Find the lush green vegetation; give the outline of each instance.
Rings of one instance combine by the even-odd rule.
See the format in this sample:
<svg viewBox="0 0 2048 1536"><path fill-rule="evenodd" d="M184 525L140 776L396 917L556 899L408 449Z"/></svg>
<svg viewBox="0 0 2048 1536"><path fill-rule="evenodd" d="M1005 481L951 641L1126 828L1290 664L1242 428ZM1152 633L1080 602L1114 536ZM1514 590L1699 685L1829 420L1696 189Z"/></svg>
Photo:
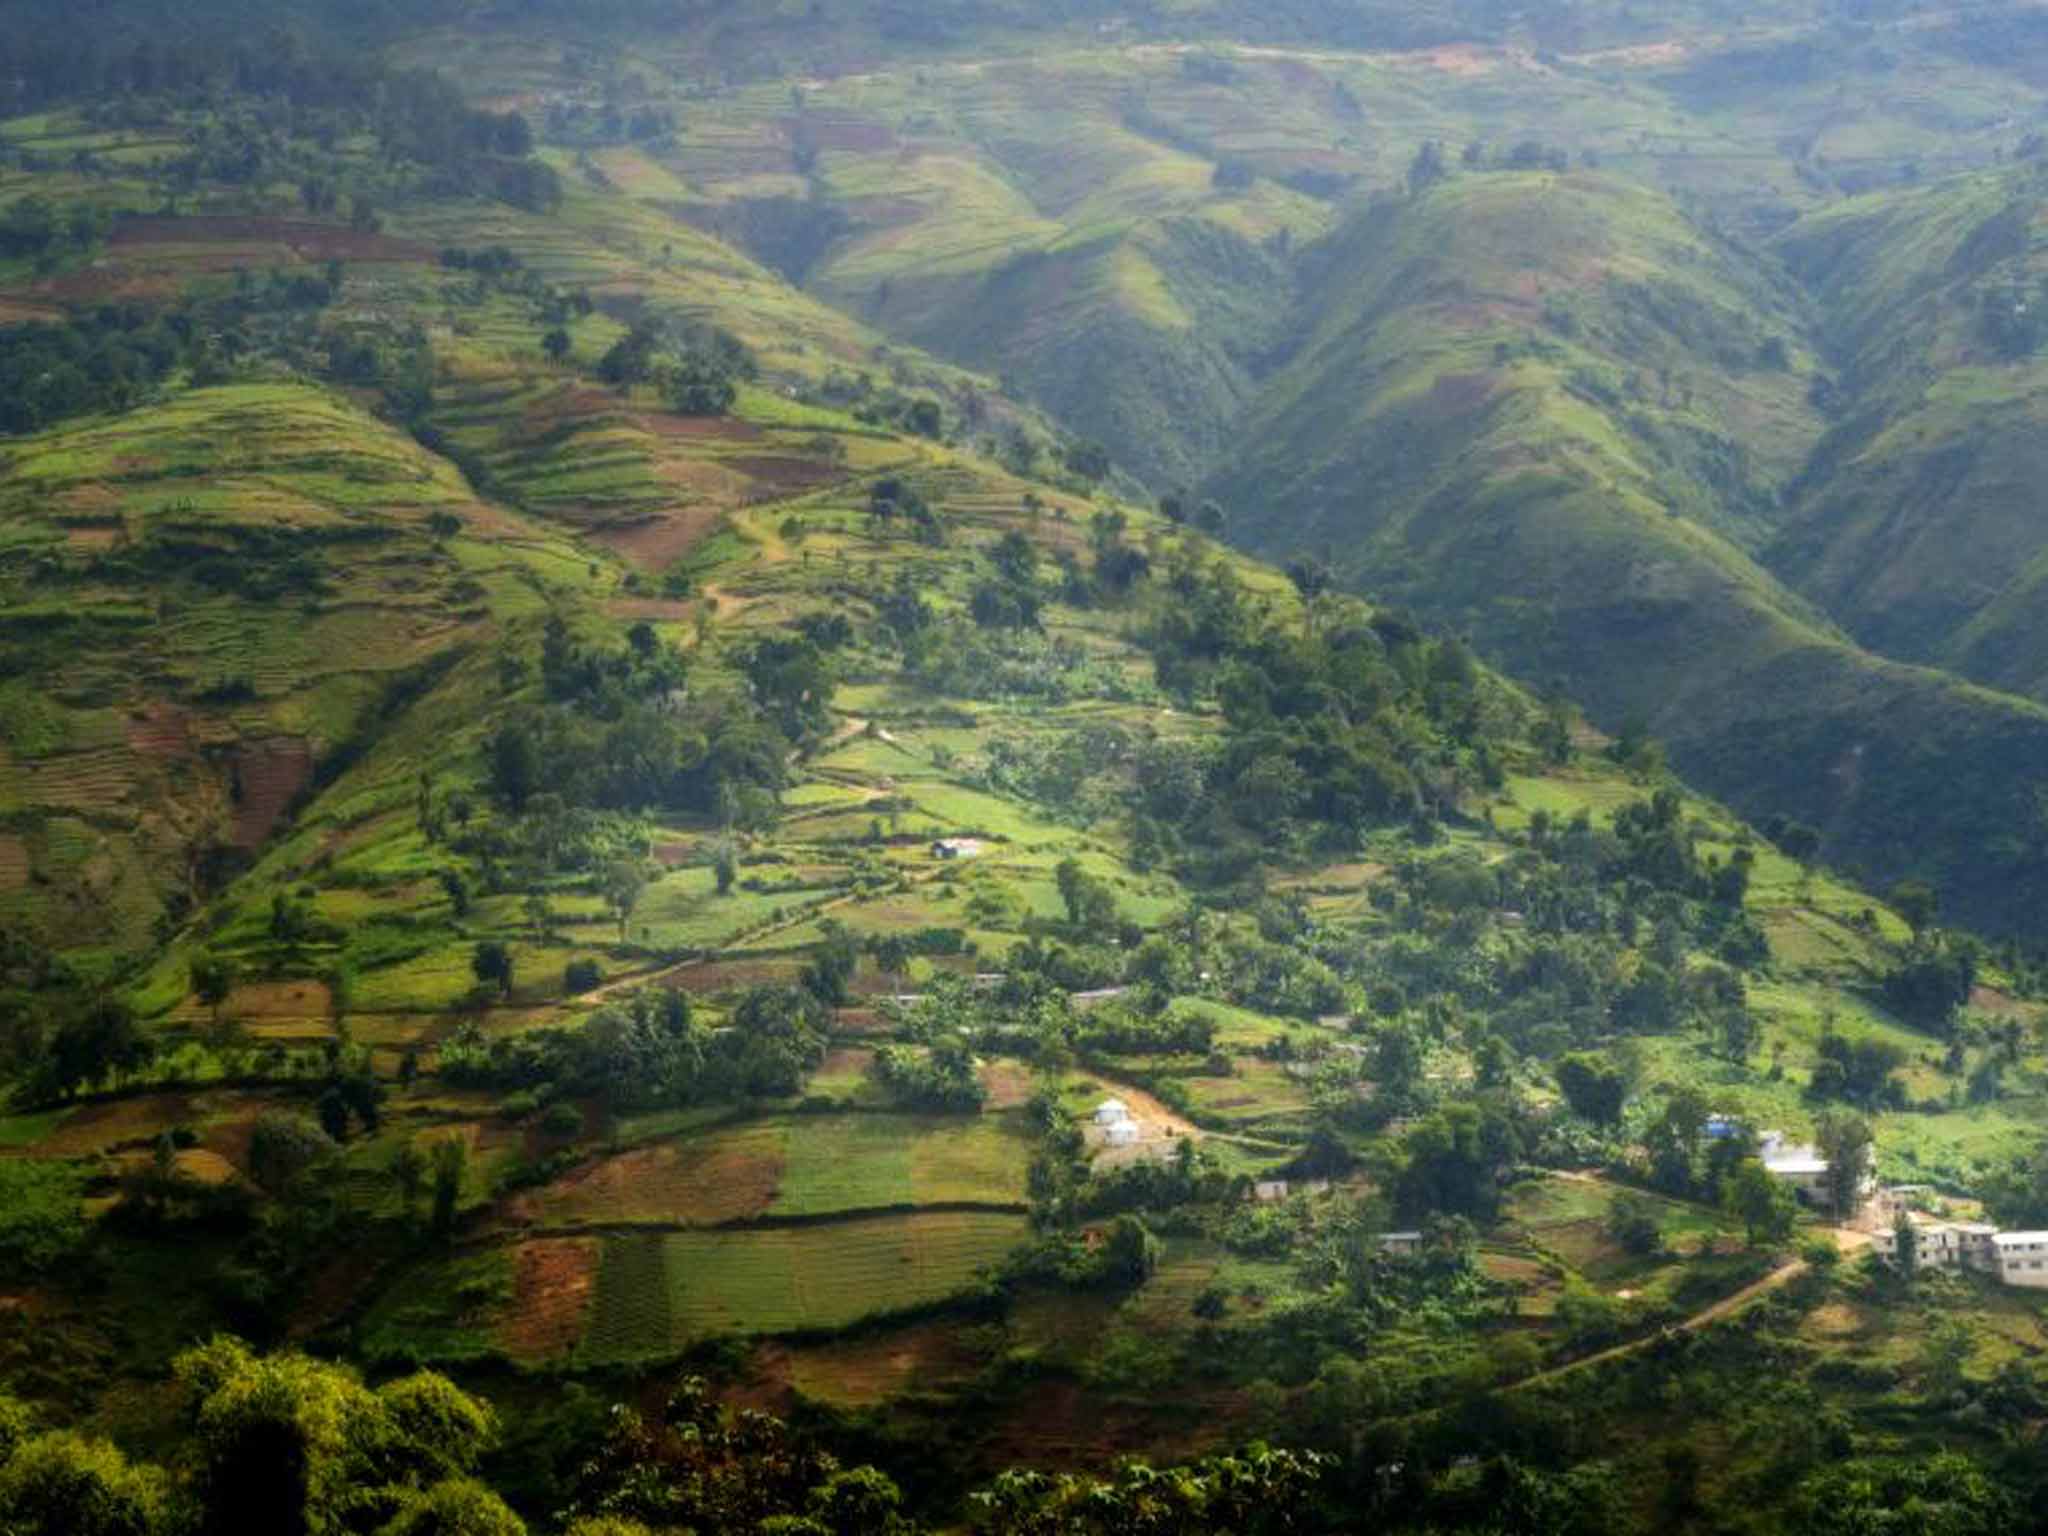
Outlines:
<svg viewBox="0 0 2048 1536"><path fill-rule="evenodd" d="M2046 976L2027 942L1966 931L2036 900L2039 711L1867 653L1831 625L1836 564L1798 565L1924 460L1911 434L1978 420L1953 372L1939 421L1880 377L1902 347L2020 399L2031 350L2019 165L1809 214L1776 238L1790 277L1745 238L1879 174L1922 141L1785 149L1787 120L1906 113L1871 54L1891 50L1988 115L2021 98L1970 19L1585 6L1529 20L1486 6L844 6L801 16L679 4L335 7L213 5L175 40L124 0L77 46L0 38L0 896L0 1383L0 1525L14 1531L670 1531L1817 1530L2012 1531L2042 1505L2042 1302L1974 1275L1896 1274L1869 1256L1853 1176L1866 1165L1945 1214L2048 1225ZM1838 1171L1807 1209L1761 1163L1763 1129L1818 1143ZM1782 53L1820 37L1845 60L1823 86Z"/></svg>

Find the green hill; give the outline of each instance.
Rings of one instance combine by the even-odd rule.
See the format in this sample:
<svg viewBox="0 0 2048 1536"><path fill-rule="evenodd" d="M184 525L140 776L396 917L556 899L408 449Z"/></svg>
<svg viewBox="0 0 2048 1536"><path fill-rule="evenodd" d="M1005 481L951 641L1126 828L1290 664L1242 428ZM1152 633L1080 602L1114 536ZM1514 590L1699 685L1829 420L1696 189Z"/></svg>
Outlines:
<svg viewBox="0 0 2048 1536"><path fill-rule="evenodd" d="M2035 165L1850 201L1803 220L1780 235L1776 246L1817 296L1830 349L1840 358L1844 391L1839 423L1818 450L1804 493L1767 558L1789 581L1822 603L1873 648L1905 658L1951 666L1989 685L2038 695L2045 663L2032 569L2048 547L2037 509L2044 371L2039 359L2041 259L2034 249L2042 199Z"/></svg>
<svg viewBox="0 0 2048 1536"><path fill-rule="evenodd" d="M62 34L1 30L0 197L0 1528L26 1536L271 1529L629 1536L654 1528L1013 1532L1115 1522L1407 1531L1816 1531L1935 1506L1958 1536L2018 1530L2043 1496L2042 1302L1977 1274L1901 1276L1874 1261L1890 1216L1796 1203L1757 1159L1764 1129L1817 1140L1946 1216L2048 1222L2048 966L1967 922L2018 929L2048 896L2038 785L2048 710L1867 652L1763 567L1818 440L1840 339L1770 262L1652 187L1513 145L1396 198L1420 141L1576 101L1615 134L1659 76L1813 16L1586 5L1539 35L1491 4L1141 8L1128 38L1105 8L530 1L501 8L221 4L182 38L140 0ZM1172 475L1210 459L1231 523L1138 492L1077 440L1116 436ZM1131 1457L1176 1464L1263 1441L1317 1453L1300 1465L1260 1451L1108 1491L1072 1474ZM1663 35L1676 15L1696 52L1598 64L1538 53ZM1058 424L967 363L1021 367ZM1471 36L1488 45L1397 56L1336 50ZM1730 197L1744 148L1700 175Z"/></svg>
<svg viewBox="0 0 2048 1536"><path fill-rule="evenodd" d="M1230 507L1239 536L1267 550L1323 553L1346 578L1462 631L1526 678L1558 678L1612 728L1634 719L1669 739L1681 766L1738 803L1800 816L1827 830L1831 855L1882 878L1936 874L1960 907L1987 921L2019 922L2039 887L2031 768L2048 718L2036 707L1881 660L1848 643L1817 606L1782 587L1748 554L1772 535L1783 496L1820 429L1797 296L1645 189L1593 176L1483 174L1458 176L1415 199L1364 213L1330 247L1313 336L1267 388L1245 431L1252 450L1210 486Z"/></svg>

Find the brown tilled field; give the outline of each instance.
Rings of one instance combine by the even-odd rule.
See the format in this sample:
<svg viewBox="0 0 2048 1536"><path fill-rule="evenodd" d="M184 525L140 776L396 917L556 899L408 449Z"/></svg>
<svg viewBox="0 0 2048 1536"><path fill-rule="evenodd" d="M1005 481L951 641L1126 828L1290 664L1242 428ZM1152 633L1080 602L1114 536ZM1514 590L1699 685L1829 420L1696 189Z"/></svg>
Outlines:
<svg viewBox="0 0 2048 1536"><path fill-rule="evenodd" d="M521 1244L514 1252L514 1295L497 1332L500 1345L515 1359L538 1360L565 1356L583 1336L593 1297L601 1246L597 1238L541 1239Z"/></svg>
<svg viewBox="0 0 2048 1536"><path fill-rule="evenodd" d="M638 1149L579 1168L563 1178L512 1201L505 1212L509 1221L522 1226L597 1226L615 1224L711 1225L761 1215L776 1198L784 1165L781 1127L758 1125Z"/></svg>
<svg viewBox="0 0 2048 1536"><path fill-rule="evenodd" d="M337 260L356 262L425 262L435 260L437 253L426 245L382 234L358 231L341 226L275 218L214 216L177 218L129 218L118 223L108 244L116 249L172 245L272 245L285 247L298 259L310 262Z"/></svg>
<svg viewBox="0 0 2048 1536"><path fill-rule="evenodd" d="M234 821L235 846L252 851L260 848L295 797L311 779L315 762L310 744L302 738L280 737L248 744L237 753L234 766L241 792Z"/></svg>
<svg viewBox="0 0 2048 1536"><path fill-rule="evenodd" d="M715 530L725 510L714 502L676 508L659 516L593 531L590 536L594 541L649 571L665 570Z"/></svg>

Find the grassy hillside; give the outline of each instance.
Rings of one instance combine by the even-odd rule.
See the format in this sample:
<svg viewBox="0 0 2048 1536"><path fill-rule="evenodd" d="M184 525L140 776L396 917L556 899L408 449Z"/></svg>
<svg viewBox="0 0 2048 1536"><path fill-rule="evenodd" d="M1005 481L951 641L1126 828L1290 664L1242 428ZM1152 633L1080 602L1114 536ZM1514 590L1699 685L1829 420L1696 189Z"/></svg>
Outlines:
<svg viewBox="0 0 2048 1536"><path fill-rule="evenodd" d="M456 471L342 396L299 383L198 389L152 411L73 424L11 443L5 522L8 563L5 746L9 918L46 945L142 948L189 918L196 897L255 854L323 769L357 750L395 700L491 641L508 624L585 581L581 558L558 533L478 500Z"/></svg>
<svg viewBox="0 0 2048 1536"><path fill-rule="evenodd" d="M1398 188L1425 142L1492 162L1559 154L1661 187L1743 230L1768 231L1839 194L1990 161L2033 107L2033 87L1960 40L1984 18L1850 21L1809 5L1762 17L1686 7L1572 7L1569 17L1407 14L1408 7L1307 7L1302 16L1193 5L1162 15L1020 14L977 4L919 18L852 9L769 25L726 7L667 31L620 21L586 50L566 50L544 25L449 31L401 49L401 58L455 65L486 100L527 109L583 177L602 177L646 207L718 233L842 310L939 354L998 374L1160 490L1190 479L1231 455L1233 423L1279 351L1296 288L1292 255L1367 193ZM1827 55L1825 81L1797 61Z"/></svg>
<svg viewBox="0 0 2048 1536"><path fill-rule="evenodd" d="M1316 1449L1328 1506L1306 1528L1493 1530L1503 1507L1562 1511L1571 1528L1649 1533L1721 1512L1758 1536L1940 1488L1944 1504L2013 1530L2040 1503L2044 1304L1976 1277L1898 1278L1866 1257L1874 1217L1795 1210L1710 1116L1822 1138L1867 1128L1875 1171L1946 1214L2033 1223L2047 1180L2048 972L2018 943L1986 944L1841 872L1926 873L1951 914L2016 925L2048 898L2036 779L2048 711L1872 657L1754 559L1823 426L1804 297L1739 245L1626 178L1583 169L1462 171L1411 199L1362 202L1325 245L1323 114L1408 101L1406 125L1342 149L1398 182L1415 123L1468 120L1521 90L1609 97L1610 125L1633 109L1593 64L1482 54L1301 56L1486 19L1403 7L1266 9L1292 51L1087 47L1090 4L1043 16L906 6L765 27L756 8L692 4L660 46L438 40L441 60L545 131L460 116L445 136L378 108L276 117L227 86L0 123L0 1526L71 1536L33 1474L55 1464L135 1502L239 1498L267 1476L306 1434L314 1497L424 1530L471 1470L550 1532L618 1484L658 1524L693 1510L692 1457L728 1455L743 1482L783 1432L708 1411L648 1454L708 1382L731 1407L789 1411L805 1472L745 1519L807 1497L834 1457L883 1464L932 1528L1001 1471L1182 1459L1257 1440ZM1235 533L1327 552L1348 597L1139 501L1067 439L1128 434L1168 473L1222 446ZM462 1443L418 1468L339 1373L179 1354L224 1330L344 1363ZM1641 716L1698 781L1754 795L1760 826L1489 667L1461 639L1584 689L1596 720ZM237 1398L262 1478L194 1470L194 1399ZM1025 358L1065 430L959 360ZM871 1530L883 1485L836 1483L832 1519ZM1228 406L1288 350L1243 435L1216 435ZM1579 44L1639 36L1643 18L1586 6ZM980 60L971 44L1056 38L1026 60ZM769 66L834 63L797 101ZM1190 26L1249 26L1244 10L1200 6Z"/></svg>
<svg viewBox="0 0 2048 1536"><path fill-rule="evenodd" d="M1867 643L1892 655L1951 666L1990 685L2037 695L2045 665L2033 568L2048 546L2036 508L2044 371L2038 355L2042 258L2035 250L2041 198L2038 166L1945 181L1913 191L1857 199L1802 221L1781 235L1777 247L1817 295L1831 347L1841 360L1845 393L1840 422L1820 448L1799 505L1767 558L1789 581L1821 602Z"/></svg>
<svg viewBox="0 0 2048 1536"><path fill-rule="evenodd" d="M1961 908L2002 924L2019 921L2040 881L2029 765L2048 717L2035 707L1881 661L1857 649L1746 554L1771 534L1783 493L1821 426L1808 401L1814 370L1793 301L1653 194L1595 176L1462 175L1408 203L1369 210L1331 246L1317 332L1270 386L1247 430L1256 450L1214 483L1243 537L1268 550L1318 552L1367 589L1462 629L1529 678L1559 678L1612 727L1636 718L1670 739L1680 763L1722 794L1825 827L1833 855L1882 879L1917 870L1939 878Z"/></svg>

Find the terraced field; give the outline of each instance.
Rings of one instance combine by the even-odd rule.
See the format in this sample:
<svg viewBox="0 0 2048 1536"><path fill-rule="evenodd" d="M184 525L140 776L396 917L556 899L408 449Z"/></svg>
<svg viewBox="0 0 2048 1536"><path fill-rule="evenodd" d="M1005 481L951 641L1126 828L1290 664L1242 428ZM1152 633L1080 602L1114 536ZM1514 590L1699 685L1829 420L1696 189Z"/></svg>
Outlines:
<svg viewBox="0 0 2048 1536"><path fill-rule="evenodd" d="M990 1213L919 1213L785 1229L610 1236L603 1242L587 1332L574 1350L575 1358L591 1364L665 1358L702 1339L733 1334L792 1334L839 1329L863 1319L930 1306L971 1292L979 1274L1025 1237L1024 1218Z"/></svg>

